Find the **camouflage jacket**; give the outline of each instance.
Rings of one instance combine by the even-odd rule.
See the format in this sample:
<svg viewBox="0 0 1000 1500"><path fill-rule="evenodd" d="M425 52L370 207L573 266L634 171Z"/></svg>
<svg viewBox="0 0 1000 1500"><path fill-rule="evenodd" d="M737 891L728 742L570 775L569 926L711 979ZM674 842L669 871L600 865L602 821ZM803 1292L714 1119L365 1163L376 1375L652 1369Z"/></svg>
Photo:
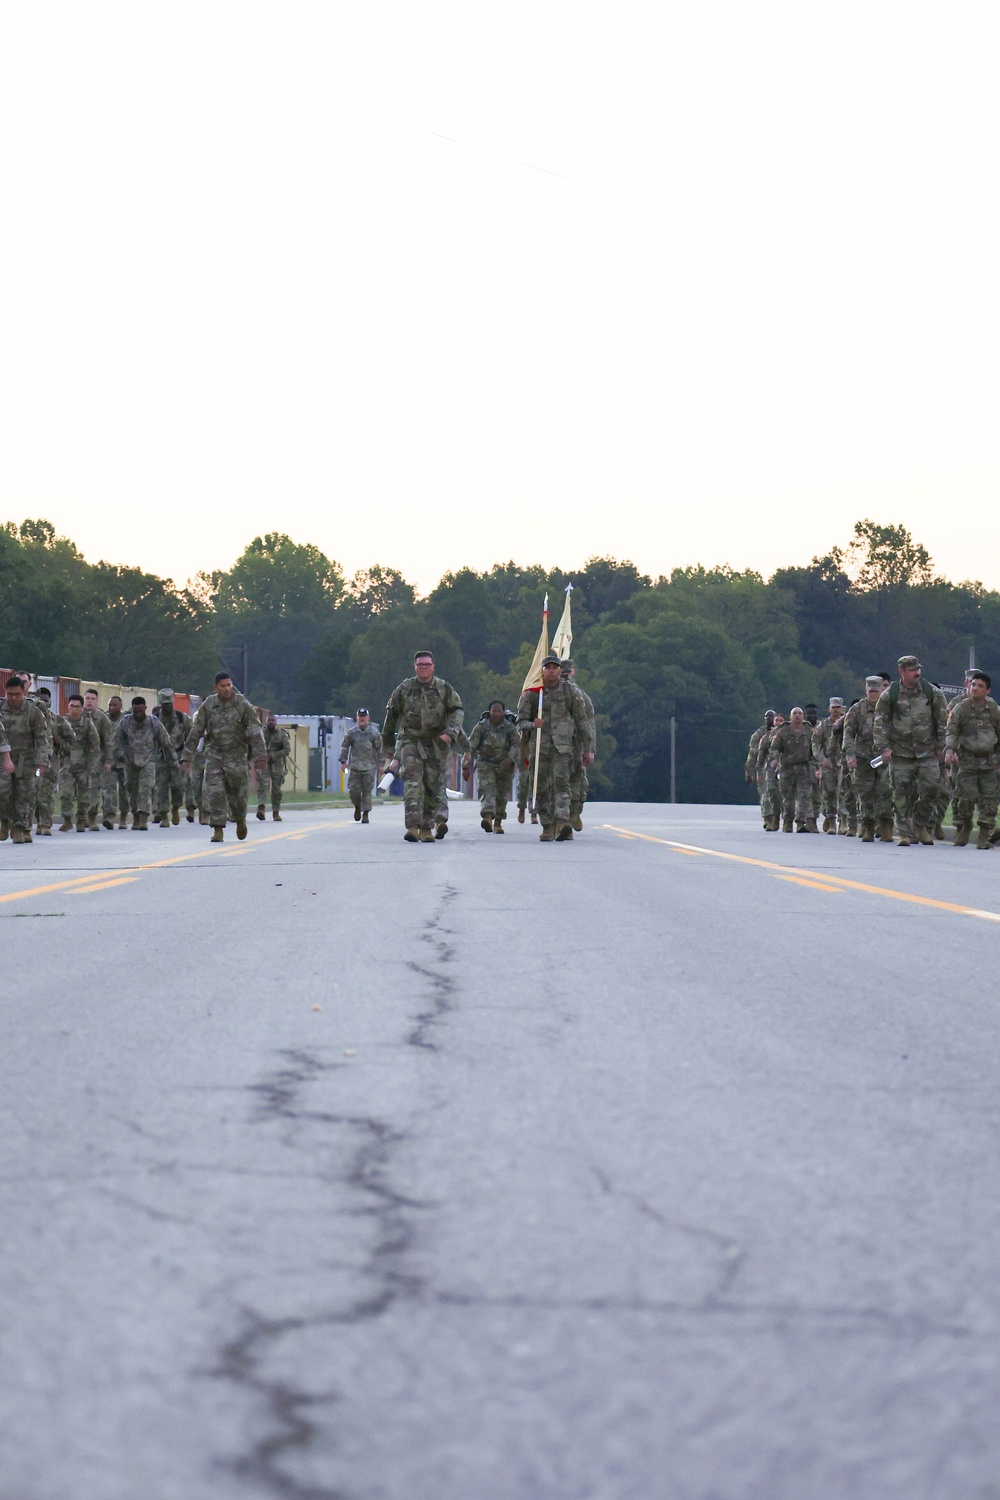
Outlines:
<svg viewBox="0 0 1000 1500"><path fill-rule="evenodd" d="M288 730L278 725L273 731L265 727L263 731L266 752L270 769L284 771L286 758L291 754L291 742Z"/></svg>
<svg viewBox="0 0 1000 1500"><path fill-rule="evenodd" d="M478 721L473 728L469 741L471 755L491 765L498 766L507 760L516 765L518 755L520 738L517 726L505 718L499 725L493 725L488 719Z"/></svg>
<svg viewBox="0 0 1000 1500"><path fill-rule="evenodd" d="M990 696L977 705L971 697L964 696L949 714L946 732L946 750L957 752L961 761L987 761L995 763L1000 742L1000 708Z"/></svg>
<svg viewBox="0 0 1000 1500"><path fill-rule="evenodd" d="M86 769L93 776L102 766L102 750L99 733L93 719L82 716L77 723L67 717L64 737L65 747L64 763L72 770Z"/></svg>
<svg viewBox="0 0 1000 1500"><path fill-rule="evenodd" d="M750 739L744 768L746 776L752 778L759 768L759 754L761 741L769 732L769 726L765 723L755 730Z"/></svg>
<svg viewBox="0 0 1000 1500"><path fill-rule="evenodd" d="M561 753L570 752L579 756L593 750L593 737L583 693L570 681L564 680L554 688L541 692L542 710L541 749L551 748ZM538 695L530 691L522 693L518 708L517 730L528 734L534 744L537 732L532 729L533 719L538 716Z"/></svg>
<svg viewBox="0 0 1000 1500"><path fill-rule="evenodd" d="M876 706L869 703L867 697L863 697L849 708L844 718L843 749L845 759L870 760L874 754L873 741Z"/></svg>
<svg viewBox="0 0 1000 1500"><path fill-rule="evenodd" d="M113 769L123 769L125 764L124 758L117 738L117 731L125 716L124 713L120 713L117 718L112 718L109 713L108 718L112 730L111 753L110 758Z"/></svg>
<svg viewBox="0 0 1000 1500"><path fill-rule="evenodd" d="M179 763L177 754L166 731L159 720L148 714L139 722L131 713L120 718L111 752L112 758L120 753L126 765L142 766L163 760L172 767L177 767Z"/></svg>
<svg viewBox="0 0 1000 1500"><path fill-rule="evenodd" d="M167 734L175 750L180 755L191 727L191 717L185 712L164 706L156 716Z"/></svg>
<svg viewBox="0 0 1000 1500"><path fill-rule="evenodd" d="M52 754L52 740L49 724L39 705L26 697L19 710L14 711L4 699L0 705L0 735L10 746L10 753L19 771L23 762L44 767L49 764Z"/></svg>
<svg viewBox="0 0 1000 1500"><path fill-rule="evenodd" d="M798 730L789 721L771 733L769 745L769 760L777 760L782 771L798 765L811 765L816 763L816 752L812 729L807 720Z"/></svg>
<svg viewBox="0 0 1000 1500"><path fill-rule="evenodd" d="M464 712L460 697L453 687L443 679L434 676L428 684L421 684L415 676L404 680L395 688L387 702L383 725L383 737L386 747L393 748L397 741L414 741L436 747L442 755L450 749L439 738L441 734L449 733L453 744L463 723Z"/></svg>
<svg viewBox="0 0 1000 1500"><path fill-rule="evenodd" d="M114 729L108 716L104 710L97 707L92 709L84 708L83 718L92 722L98 734L101 754L102 764L112 761L112 748L114 736Z"/></svg>
<svg viewBox="0 0 1000 1500"><path fill-rule="evenodd" d="M839 768L842 754L845 717L842 713L836 722L830 717L821 721L813 732L813 736L816 759L828 759L834 768Z"/></svg>
<svg viewBox="0 0 1000 1500"><path fill-rule="evenodd" d="M927 758L944 748L947 717L947 703L940 689L931 687L929 701L921 680L913 691L907 690L900 682L894 683L880 695L876 708L874 734L874 748L876 755L888 747L892 752L917 758ZM892 703L893 689L899 690L897 701Z"/></svg>
<svg viewBox="0 0 1000 1500"><path fill-rule="evenodd" d="M381 758L383 746L382 737L377 727L370 722L363 729L356 723L345 732L340 749L339 758L342 765L346 765L350 755L351 769L361 771L377 771Z"/></svg>
<svg viewBox="0 0 1000 1500"><path fill-rule="evenodd" d="M235 691L226 703L215 693L208 696L199 707L188 732L184 747L184 758L188 759L204 735L206 759L216 758L231 759L245 765L248 753L256 760L265 759L267 752L263 733L255 711L247 698Z"/></svg>

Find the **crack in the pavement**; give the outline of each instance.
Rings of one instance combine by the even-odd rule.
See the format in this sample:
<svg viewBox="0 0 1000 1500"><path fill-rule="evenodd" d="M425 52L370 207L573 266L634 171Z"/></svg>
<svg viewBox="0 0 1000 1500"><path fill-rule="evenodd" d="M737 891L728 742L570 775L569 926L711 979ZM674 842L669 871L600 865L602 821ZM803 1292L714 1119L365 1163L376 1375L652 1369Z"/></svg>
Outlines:
<svg viewBox="0 0 1000 1500"><path fill-rule="evenodd" d="M406 1039L408 1045L431 1051L439 1050L432 1032L443 1016L453 1009L456 982L449 970L455 955L455 948L450 940L454 935L453 930L446 927L443 920L449 905L458 895L457 888L445 884L439 907L420 934L420 940L431 948L432 956L425 964L412 960L407 963L407 968L426 982L430 992L431 1006L415 1015L416 1024Z"/></svg>

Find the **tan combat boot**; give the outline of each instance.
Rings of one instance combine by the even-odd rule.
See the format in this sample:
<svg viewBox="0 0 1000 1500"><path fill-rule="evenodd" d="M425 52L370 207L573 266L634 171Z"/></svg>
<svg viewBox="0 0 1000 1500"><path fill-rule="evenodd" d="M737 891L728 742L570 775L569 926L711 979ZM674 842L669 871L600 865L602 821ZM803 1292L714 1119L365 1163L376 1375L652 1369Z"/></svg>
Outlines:
<svg viewBox="0 0 1000 1500"><path fill-rule="evenodd" d="M517 818L518 823L523 824L525 821L526 814L525 813L525 809L519 807L518 811Z"/></svg>
<svg viewBox="0 0 1000 1500"><path fill-rule="evenodd" d="M915 831L916 837L921 845L929 846L933 846L934 840L932 832L929 828L922 826L916 826Z"/></svg>
<svg viewBox="0 0 1000 1500"><path fill-rule="evenodd" d="M990 848L990 840L992 828L986 825L980 824L978 830L976 848L981 850Z"/></svg>
<svg viewBox="0 0 1000 1500"><path fill-rule="evenodd" d="M29 828L21 829L21 835L20 842L24 844L31 844L33 841L32 834Z"/></svg>
<svg viewBox="0 0 1000 1500"><path fill-rule="evenodd" d="M87 830L87 825L86 820L82 818L78 818L76 825L76 831L79 833L85 833Z"/></svg>
<svg viewBox="0 0 1000 1500"><path fill-rule="evenodd" d="M956 825L956 830L954 840L954 847L963 847L968 844L971 831L971 824L961 823Z"/></svg>
<svg viewBox="0 0 1000 1500"><path fill-rule="evenodd" d="M933 837L938 841L946 841L946 835L942 824L939 822L934 826L933 833Z"/></svg>
<svg viewBox="0 0 1000 1500"><path fill-rule="evenodd" d="M259 821L266 821L266 807L263 803L257 805L256 816Z"/></svg>
<svg viewBox="0 0 1000 1500"><path fill-rule="evenodd" d="M498 817L493 820L493 834L504 834L503 820Z"/></svg>
<svg viewBox="0 0 1000 1500"><path fill-rule="evenodd" d="M542 831L539 837L539 841L546 842L554 841L555 830L553 825L542 825Z"/></svg>
<svg viewBox="0 0 1000 1500"><path fill-rule="evenodd" d="M481 819L481 828L488 833L493 833L493 821L491 817L483 816Z"/></svg>
<svg viewBox="0 0 1000 1500"><path fill-rule="evenodd" d="M418 842L435 842L435 834L433 830L421 827L418 834Z"/></svg>
<svg viewBox="0 0 1000 1500"><path fill-rule="evenodd" d="M574 834L571 824L567 822L560 822L556 824L555 841L568 841L573 840Z"/></svg>
<svg viewBox="0 0 1000 1500"><path fill-rule="evenodd" d="M419 842L419 830L409 826L404 833L404 840L408 842Z"/></svg>
<svg viewBox="0 0 1000 1500"><path fill-rule="evenodd" d="M433 835L435 839L440 840L444 838L448 831L448 823L445 821L438 821Z"/></svg>
<svg viewBox="0 0 1000 1500"><path fill-rule="evenodd" d="M171 820L174 825L179 825L180 821L180 809L179 806L172 808Z"/></svg>
<svg viewBox="0 0 1000 1500"><path fill-rule="evenodd" d="M867 821L862 824L862 829L861 842L873 842L875 837L875 823Z"/></svg>
<svg viewBox="0 0 1000 1500"><path fill-rule="evenodd" d="M571 820L571 825L576 832L582 831L583 827L582 818L578 812Z"/></svg>
<svg viewBox="0 0 1000 1500"><path fill-rule="evenodd" d="M879 820L878 830L880 840L886 842L893 843L893 821L890 817Z"/></svg>
<svg viewBox="0 0 1000 1500"><path fill-rule="evenodd" d="M113 818L109 816L105 816L102 821L102 826L109 831L113 831L115 826Z"/></svg>
<svg viewBox="0 0 1000 1500"><path fill-rule="evenodd" d="M910 847L912 843L912 840L910 836L904 834L899 837L898 842L898 847Z"/></svg>
<svg viewBox="0 0 1000 1500"><path fill-rule="evenodd" d="M248 826L244 817L237 820L236 831L237 835L237 839L241 841L246 839L248 835Z"/></svg>
<svg viewBox="0 0 1000 1500"><path fill-rule="evenodd" d="M9 837L12 844L21 844L23 840L22 830L15 826L10 829Z"/></svg>
<svg viewBox="0 0 1000 1500"><path fill-rule="evenodd" d="M781 824L781 830L787 833L791 833L793 830L793 821L791 817L783 818Z"/></svg>
<svg viewBox="0 0 1000 1500"><path fill-rule="evenodd" d="M87 825L87 831L99 831L99 825L97 820L96 811L89 814Z"/></svg>
<svg viewBox="0 0 1000 1500"><path fill-rule="evenodd" d="M213 825L213 833L210 842L215 843L220 843L224 842L224 827L220 825Z"/></svg>
<svg viewBox="0 0 1000 1500"><path fill-rule="evenodd" d="M276 822L283 821L280 813L276 808L272 812L272 820Z"/></svg>
<svg viewBox="0 0 1000 1500"><path fill-rule="evenodd" d="M833 819L828 815L824 815L822 827L824 833L830 834L836 832Z"/></svg>
<svg viewBox="0 0 1000 1500"><path fill-rule="evenodd" d="M128 814L123 814L119 816L118 827L119 830L123 830L128 828Z"/></svg>
<svg viewBox="0 0 1000 1500"><path fill-rule="evenodd" d="M73 820L71 816L64 816L59 826L59 832L67 832L72 830L73 826Z"/></svg>

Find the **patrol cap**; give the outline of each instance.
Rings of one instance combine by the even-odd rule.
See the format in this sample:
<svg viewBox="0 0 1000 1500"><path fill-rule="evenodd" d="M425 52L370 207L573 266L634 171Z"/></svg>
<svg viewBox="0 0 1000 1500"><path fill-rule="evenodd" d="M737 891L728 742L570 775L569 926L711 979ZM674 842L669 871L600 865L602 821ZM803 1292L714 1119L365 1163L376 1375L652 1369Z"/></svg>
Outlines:
<svg viewBox="0 0 1000 1500"><path fill-rule="evenodd" d="M160 703L174 702L174 690L170 688L163 688L158 691L158 699Z"/></svg>
<svg viewBox="0 0 1000 1500"><path fill-rule="evenodd" d="M865 680L865 685L866 689L877 688L881 691L883 687L883 678L879 675L868 675Z"/></svg>
<svg viewBox="0 0 1000 1500"><path fill-rule="evenodd" d="M560 667L564 664L557 655L550 653L543 658L541 665L543 667L555 665Z"/></svg>
<svg viewBox="0 0 1000 1500"><path fill-rule="evenodd" d="M909 668L920 668L921 664L918 657L912 654L901 656L898 660L897 665L900 669Z"/></svg>
<svg viewBox="0 0 1000 1500"><path fill-rule="evenodd" d="M842 696L832 696L829 700L829 707L837 706L844 707L844 700Z"/></svg>
<svg viewBox="0 0 1000 1500"><path fill-rule="evenodd" d="M356 711L356 717L361 715L365 715L370 716L369 711L366 707L359 707Z"/></svg>
<svg viewBox="0 0 1000 1500"><path fill-rule="evenodd" d="M562 668L575 669L575 663L571 657L561 658L560 664Z"/></svg>

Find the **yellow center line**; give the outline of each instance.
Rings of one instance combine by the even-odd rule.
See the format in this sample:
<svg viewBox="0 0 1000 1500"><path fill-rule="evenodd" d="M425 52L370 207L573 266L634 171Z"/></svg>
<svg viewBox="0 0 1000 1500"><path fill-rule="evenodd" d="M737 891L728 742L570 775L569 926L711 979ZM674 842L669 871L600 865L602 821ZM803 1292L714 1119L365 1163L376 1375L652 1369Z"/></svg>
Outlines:
<svg viewBox="0 0 1000 1500"><path fill-rule="evenodd" d="M129 878L136 878L145 871L163 868L183 862L202 858L215 852L214 846L209 845L190 853L152 861L138 866L112 868L106 871L93 871L85 875L0 895L0 904L44 895L64 890L68 892L75 886L92 886L95 881L120 875ZM289 831L255 840L252 847L284 839L304 837L299 831ZM310 825L304 832L331 830L350 826L350 820L345 819L337 822Z"/></svg>
<svg viewBox="0 0 1000 1500"><path fill-rule="evenodd" d="M985 920L991 922L1000 922L1000 913L979 909L852 880L840 876L823 874L821 878L838 889L853 890ZM746 856L695 846L634 831L622 829L615 825L605 824L604 828L617 833L631 833L633 837L677 850L687 850L725 860L794 876L797 868Z"/></svg>
<svg viewBox="0 0 1000 1500"><path fill-rule="evenodd" d="M138 876L128 876L104 881L99 883L77 888L68 893L75 895L93 893L129 883L134 883L138 880Z"/></svg>
<svg viewBox="0 0 1000 1500"><path fill-rule="evenodd" d="M831 884L825 884L815 880L792 875L775 875L775 878L791 882L814 889L834 893L843 893L842 888Z"/></svg>

